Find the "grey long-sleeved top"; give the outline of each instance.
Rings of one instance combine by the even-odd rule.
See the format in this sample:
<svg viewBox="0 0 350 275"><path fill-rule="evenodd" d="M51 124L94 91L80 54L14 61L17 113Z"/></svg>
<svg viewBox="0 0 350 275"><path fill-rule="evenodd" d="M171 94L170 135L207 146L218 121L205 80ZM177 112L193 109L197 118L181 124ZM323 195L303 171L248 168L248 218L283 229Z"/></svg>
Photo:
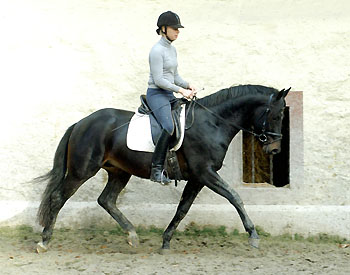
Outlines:
<svg viewBox="0 0 350 275"><path fill-rule="evenodd" d="M151 50L149 56L150 75L148 83L148 88L160 88L174 92L178 92L181 87L186 89L190 85L182 79L178 73L177 66L178 66L177 59L177 53L175 47L171 45L171 42L164 37L162 37L159 42L154 45Z"/></svg>

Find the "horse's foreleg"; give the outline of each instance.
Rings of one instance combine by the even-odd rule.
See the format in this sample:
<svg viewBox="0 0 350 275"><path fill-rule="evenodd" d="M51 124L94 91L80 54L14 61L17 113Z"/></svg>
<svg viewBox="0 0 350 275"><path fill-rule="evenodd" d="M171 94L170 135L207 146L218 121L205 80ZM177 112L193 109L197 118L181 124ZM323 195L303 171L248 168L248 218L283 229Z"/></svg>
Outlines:
<svg viewBox="0 0 350 275"><path fill-rule="evenodd" d="M169 249L170 247L170 241L174 233L174 232L181 221L186 215L188 212L192 204L196 197L203 187L203 185L193 181L189 181L186 185L183 192L181 199L174 217L165 231L163 235L163 242L162 249Z"/></svg>
<svg viewBox="0 0 350 275"><path fill-rule="evenodd" d="M130 222L116 206L116 201L120 193L126 185L130 179L131 175L123 171L118 169L113 171L108 172L108 180L107 184L105 188L98 199L99 205L103 207L118 223L122 227L124 231L128 233L128 243L132 246L137 247L139 243L138 237L135 229L131 222Z"/></svg>
<svg viewBox="0 0 350 275"><path fill-rule="evenodd" d="M247 213L245 209L242 201L238 193L232 188L215 172L211 172L206 181L205 185L212 190L222 196L226 198L236 209L241 219L245 229L249 234L249 244L254 247L258 249L259 243L259 237L254 226Z"/></svg>

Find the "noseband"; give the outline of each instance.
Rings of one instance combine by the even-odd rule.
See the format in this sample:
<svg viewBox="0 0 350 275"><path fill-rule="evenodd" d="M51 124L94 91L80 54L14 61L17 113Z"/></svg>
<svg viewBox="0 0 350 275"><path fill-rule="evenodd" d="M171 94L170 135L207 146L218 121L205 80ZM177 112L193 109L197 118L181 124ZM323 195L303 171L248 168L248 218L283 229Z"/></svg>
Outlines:
<svg viewBox="0 0 350 275"><path fill-rule="evenodd" d="M268 114L270 112L272 100L273 98L273 94L271 94L268 101L268 106L267 108L262 115L263 117L264 115L264 120L262 124L262 128L261 133L257 133L251 130L249 130L245 128L228 121L220 116L213 112L208 108L198 102L196 97L193 98L190 104L188 112L192 106L192 121L191 126L186 128L187 129L191 127L193 123L194 119L194 108L193 103L197 104L218 118L227 124L243 131L249 133L258 138L260 142L261 142L265 145L268 145L282 139L282 134L266 131L266 127ZM268 143L268 137L266 136L272 136L277 137Z"/></svg>

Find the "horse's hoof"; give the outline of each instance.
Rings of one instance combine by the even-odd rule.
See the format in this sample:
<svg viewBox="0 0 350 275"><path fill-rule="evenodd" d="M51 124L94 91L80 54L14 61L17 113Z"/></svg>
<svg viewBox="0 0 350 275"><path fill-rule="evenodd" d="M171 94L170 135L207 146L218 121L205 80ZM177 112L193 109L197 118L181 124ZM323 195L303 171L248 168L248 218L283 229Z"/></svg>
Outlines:
<svg viewBox="0 0 350 275"><path fill-rule="evenodd" d="M163 247L159 249L158 252L159 254L163 255L167 255L171 254L171 250L168 248L163 248Z"/></svg>
<svg viewBox="0 0 350 275"><path fill-rule="evenodd" d="M254 247L252 248L257 248L258 250L259 246L260 239L254 238L249 238L249 242L248 240L250 246Z"/></svg>
<svg viewBox="0 0 350 275"><path fill-rule="evenodd" d="M37 253L40 253L38 254L42 253L47 252L48 248L43 242L39 242L37 245L36 249Z"/></svg>
<svg viewBox="0 0 350 275"><path fill-rule="evenodd" d="M129 232L128 239L128 244L133 247L135 247L135 248L139 246L139 240L138 236L136 232Z"/></svg>

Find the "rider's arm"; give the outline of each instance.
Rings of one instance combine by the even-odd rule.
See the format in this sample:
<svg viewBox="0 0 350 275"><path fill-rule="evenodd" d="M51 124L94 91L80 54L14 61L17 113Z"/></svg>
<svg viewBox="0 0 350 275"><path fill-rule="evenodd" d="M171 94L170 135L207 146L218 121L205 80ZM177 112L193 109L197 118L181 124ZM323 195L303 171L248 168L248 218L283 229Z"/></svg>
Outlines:
<svg viewBox="0 0 350 275"><path fill-rule="evenodd" d="M174 78L174 81L176 85L181 87L185 89L188 89L189 87L189 83L182 79L178 73L178 71L176 67Z"/></svg>

